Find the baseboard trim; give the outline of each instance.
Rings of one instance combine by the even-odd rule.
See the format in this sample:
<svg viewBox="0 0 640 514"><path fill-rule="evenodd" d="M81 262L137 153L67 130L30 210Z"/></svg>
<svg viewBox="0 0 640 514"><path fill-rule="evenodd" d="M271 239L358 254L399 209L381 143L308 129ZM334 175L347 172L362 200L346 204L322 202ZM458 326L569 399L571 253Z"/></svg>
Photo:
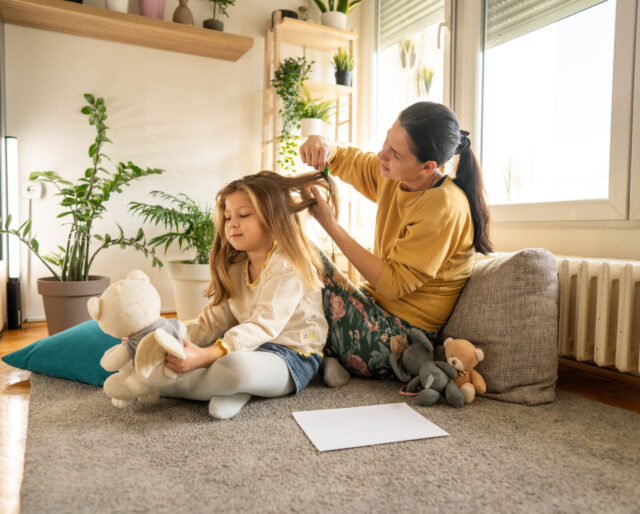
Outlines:
<svg viewBox="0 0 640 514"><path fill-rule="evenodd" d="M625 373L611 369L600 367L594 364L590 364L586 362L580 362L570 359L562 357L558 359L559 363L559 367L567 368L579 371L587 374L594 375L608 379L633 385L640 388L640 376L636 376L631 374Z"/></svg>

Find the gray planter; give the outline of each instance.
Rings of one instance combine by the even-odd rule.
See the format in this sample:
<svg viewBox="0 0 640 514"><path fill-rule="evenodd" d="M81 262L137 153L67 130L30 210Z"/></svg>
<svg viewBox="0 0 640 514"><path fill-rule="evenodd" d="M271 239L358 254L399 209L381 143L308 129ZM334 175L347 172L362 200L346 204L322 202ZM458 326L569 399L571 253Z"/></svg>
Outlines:
<svg viewBox="0 0 640 514"><path fill-rule="evenodd" d="M221 31L223 31L224 26L223 22L217 19L210 18L203 21L203 27L209 29Z"/></svg>
<svg viewBox="0 0 640 514"><path fill-rule="evenodd" d="M42 295L49 336L91 319L87 307L87 300L94 296L100 296L110 283L110 278L105 276L90 276L88 281L73 281L61 282L52 277L40 278L37 282L37 291Z"/></svg>
<svg viewBox="0 0 640 514"><path fill-rule="evenodd" d="M352 86L352 70L337 70L335 73L336 83L337 85Z"/></svg>

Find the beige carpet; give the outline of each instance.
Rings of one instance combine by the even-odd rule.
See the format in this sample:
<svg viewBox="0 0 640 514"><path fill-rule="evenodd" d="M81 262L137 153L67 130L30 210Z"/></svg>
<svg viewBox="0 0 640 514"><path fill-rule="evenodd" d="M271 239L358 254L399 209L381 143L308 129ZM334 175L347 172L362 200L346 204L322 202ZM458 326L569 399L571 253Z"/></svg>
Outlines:
<svg viewBox="0 0 640 514"><path fill-rule="evenodd" d="M400 402L398 384L353 379L348 386L332 390L314 383L297 397L253 401L233 420L221 422L209 418L205 403L163 399L159 404L122 410L114 409L98 387L33 374L22 503L22 513L254 512L640 512L640 415L560 392L555 403L539 407L524 407L480 398L460 411L444 405L416 409L452 435L449 437L319 453L292 418L291 411Z"/></svg>

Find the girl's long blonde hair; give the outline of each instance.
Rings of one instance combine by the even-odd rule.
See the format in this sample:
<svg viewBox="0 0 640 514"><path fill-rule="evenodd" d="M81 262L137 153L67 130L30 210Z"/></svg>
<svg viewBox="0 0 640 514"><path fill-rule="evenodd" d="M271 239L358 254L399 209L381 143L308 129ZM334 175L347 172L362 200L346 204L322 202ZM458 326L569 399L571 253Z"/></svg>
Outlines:
<svg viewBox="0 0 640 514"><path fill-rule="evenodd" d="M324 272L317 249L308 239L304 233L298 213L314 205L316 201L309 189L314 185L326 190L328 203L338 217L338 197L335 182L323 172L316 172L285 176L269 171L262 171L234 181L222 189L217 195L214 219L216 230L209 263L212 279L207 292L207 296L213 296L213 304L216 305L235 295L235 289L229 275L229 265L246 260L246 253L236 251L226 238L224 227L224 214L226 197L238 191L245 192L256 210L256 214L264 228L272 234L307 286L312 289L318 286L318 276L324 279Z"/></svg>

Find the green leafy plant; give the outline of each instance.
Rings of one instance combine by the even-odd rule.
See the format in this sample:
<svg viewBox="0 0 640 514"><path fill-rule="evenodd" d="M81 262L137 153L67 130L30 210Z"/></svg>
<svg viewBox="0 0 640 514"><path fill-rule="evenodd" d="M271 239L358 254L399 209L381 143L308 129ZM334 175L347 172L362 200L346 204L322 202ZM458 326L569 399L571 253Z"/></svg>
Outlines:
<svg viewBox="0 0 640 514"><path fill-rule="evenodd" d="M300 95L299 110L301 118L315 118L320 119L325 122L329 121L329 117L332 109L333 109L333 101L327 101L323 102L318 99L313 99L308 89L303 87L301 88L302 94Z"/></svg>
<svg viewBox="0 0 640 514"><path fill-rule="evenodd" d="M420 94L424 93L426 96L430 93L431 86L435 73L433 69L425 66L423 66L417 70L417 74L418 90Z"/></svg>
<svg viewBox="0 0 640 514"><path fill-rule="evenodd" d="M332 65L335 71L352 71L355 65L355 61L352 55L351 55L344 49L339 49L332 57Z"/></svg>
<svg viewBox="0 0 640 514"><path fill-rule="evenodd" d="M153 168L142 169L131 162L117 164L115 172L110 172L102 166L103 159L111 160L102 151L104 143L113 143L107 136L107 127L105 123L107 116L104 99L90 94L84 94L87 104L80 112L88 116L89 123L95 126L97 134L88 151L92 163L75 184L61 177L54 171L31 172L29 179L51 184L59 191L55 194L61 198L60 205L64 210L56 217L70 219L65 225L69 225L69 232L64 245L59 245L58 250L45 255L41 255L38 241L31 231L33 221L29 218L16 229L11 228L11 216L7 216L3 227L0 231L14 236L24 243L45 266L58 281L88 281L91 266L97 254L110 246L131 247L142 252L147 256L151 255L153 266L162 267L162 262L156 257L154 248L148 246L144 233L140 228L134 237L126 237L119 224L117 235L103 234L93 234L95 220L101 219L106 210L105 204L114 193L121 193L124 186L129 186L131 181L145 176L163 173L164 170ZM92 239L100 244L94 250L91 246ZM57 272L54 267L60 268Z"/></svg>
<svg viewBox="0 0 640 514"><path fill-rule="evenodd" d="M278 164L288 171L295 172L294 165L297 152L297 142L298 136L295 132L300 128L301 108L299 92L307 78L314 61L308 62L305 57L289 57L280 62L278 69L274 72L274 78L271 82L281 100L281 105L278 112L282 122L280 137L279 157Z"/></svg>
<svg viewBox="0 0 640 514"><path fill-rule="evenodd" d="M216 16L219 11L219 15L230 16L227 12L228 7L235 5L236 0L208 0L213 3L213 19L217 19Z"/></svg>
<svg viewBox="0 0 640 514"><path fill-rule="evenodd" d="M414 67L416 56L416 54L414 42L410 39L404 39L399 43L401 63L403 69Z"/></svg>
<svg viewBox="0 0 640 514"><path fill-rule="evenodd" d="M212 208L208 206L201 206L184 194L173 195L158 191L151 191L150 196L169 202L172 207L156 204L148 204L140 202L129 202L129 211L143 217L145 223L163 226L168 231L163 234L154 237L149 241L149 245L156 247L163 245L165 254L172 242L177 241L181 250L188 251L193 249L197 252L194 259L182 262L188 263L207 264L215 233Z"/></svg>
<svg viewBox="0 0 640 514"><path fill-rule="evenodd" d="M319 9L323 13L335 10L342 13L347 14L355 7L360 4L362 0L328 0L326 3L322 0L313 0Z"/></svg>

